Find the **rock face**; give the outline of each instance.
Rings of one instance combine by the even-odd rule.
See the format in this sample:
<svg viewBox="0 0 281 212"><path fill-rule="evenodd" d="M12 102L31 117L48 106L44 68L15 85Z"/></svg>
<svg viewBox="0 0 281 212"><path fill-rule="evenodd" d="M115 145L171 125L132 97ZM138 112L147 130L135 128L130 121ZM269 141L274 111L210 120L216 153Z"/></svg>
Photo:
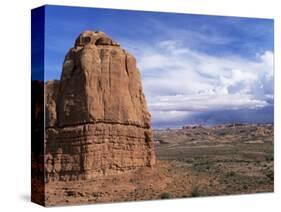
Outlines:
<svg viewBox="0 0 281 212"><path fill-rule="evenodd" d="M74 47L70 49L65 58L60 81L50 81L45 84L46 126L45 157L45 167L47 180L65 180L90 179L97 176L114 174L145 166L152 167L155 163L155 156L150 123L150 118L142 88L140 74L136 66L135 58L114 41L102 32L85 31L76 39Z"/></svg>

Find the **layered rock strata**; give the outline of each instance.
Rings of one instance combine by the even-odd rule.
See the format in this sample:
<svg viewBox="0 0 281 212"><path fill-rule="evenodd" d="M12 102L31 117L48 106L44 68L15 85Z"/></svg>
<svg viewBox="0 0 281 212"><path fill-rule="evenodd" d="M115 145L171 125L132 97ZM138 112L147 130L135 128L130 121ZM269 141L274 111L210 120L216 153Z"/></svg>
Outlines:
<svg viewBox="0 0 281 212"><path fill-rule="evenodd" d="M155 158L150 121L150 117L143 92L140 74L136 66L136 61L133 55L121 48L119 44L114 41L102 32L85 31L76 39L74 47L70 49L65 58L60 81L50 81L45 84L45 110L46 130L45 153L45 167L47 180L66 180L91 179L98 176L109 175L132 170L138 167L152 167L155 163Z"/></svg>

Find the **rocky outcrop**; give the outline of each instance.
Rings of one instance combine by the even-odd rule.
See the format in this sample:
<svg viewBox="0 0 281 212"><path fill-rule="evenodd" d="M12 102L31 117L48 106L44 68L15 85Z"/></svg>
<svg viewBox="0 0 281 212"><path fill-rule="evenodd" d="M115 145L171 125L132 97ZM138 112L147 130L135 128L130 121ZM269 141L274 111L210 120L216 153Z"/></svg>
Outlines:
<svg viewBox="0 0 281 212"><path fill-rule="evenodd" d="M88 179L101 175L109 175L127 171L144 166L152 167L155 163L155 157L150 122L150 118L142 88L140 74L136 66L136 60L132 55L120 47L120 45L102 32L85 31L76 39L74 47L70 49L65 58L60 81L50 81L45 84L46 128L45 155L45 167L48 180L57 179L65 180Z"/></svg>

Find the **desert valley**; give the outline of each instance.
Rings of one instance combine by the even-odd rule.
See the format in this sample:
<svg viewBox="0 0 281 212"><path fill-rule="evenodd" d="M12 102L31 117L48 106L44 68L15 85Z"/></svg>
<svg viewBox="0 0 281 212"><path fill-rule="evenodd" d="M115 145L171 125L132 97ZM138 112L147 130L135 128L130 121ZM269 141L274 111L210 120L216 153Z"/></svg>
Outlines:
<svg viewBox="0 0 281 212"><path fill-rule="evenodd" d="M152 169L144 167L130 172L112 176L102 177L77 183L70 182L50 182L46 190L47 200L50 205L65 204L76 204L92 202L107 202L160 199L206 196L237 194L244 194L264 192L273 192L273 126L270 124L251 125L243 124L229 124L206 128L200 126L186 126L180 129L153 130L156 155L157 159L156 164Z"/></svg>

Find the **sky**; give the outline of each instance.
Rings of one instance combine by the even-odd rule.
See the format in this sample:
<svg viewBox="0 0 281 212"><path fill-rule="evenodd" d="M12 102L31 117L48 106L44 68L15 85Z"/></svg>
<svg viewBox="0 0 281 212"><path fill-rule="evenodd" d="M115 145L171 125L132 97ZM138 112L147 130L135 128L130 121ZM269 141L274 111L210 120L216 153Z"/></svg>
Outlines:
<svg viewBox="0 0 281 212"><path fill-rule="evenodd" d="M60 78L64 57L68 50L74 45L74 41L81 32L87 30L98 30L103 31L136 57L138 67L141 73L144 91L152 118L152 124L154 128L176 128L190 124L215 125L225 123L273 123L274 94L273 90L274 74L274 45L273 41L274 23L272 19L262 19L170 13L150 12L88 8L47 6L45 10L45 80L56 79Z"/></svg>

